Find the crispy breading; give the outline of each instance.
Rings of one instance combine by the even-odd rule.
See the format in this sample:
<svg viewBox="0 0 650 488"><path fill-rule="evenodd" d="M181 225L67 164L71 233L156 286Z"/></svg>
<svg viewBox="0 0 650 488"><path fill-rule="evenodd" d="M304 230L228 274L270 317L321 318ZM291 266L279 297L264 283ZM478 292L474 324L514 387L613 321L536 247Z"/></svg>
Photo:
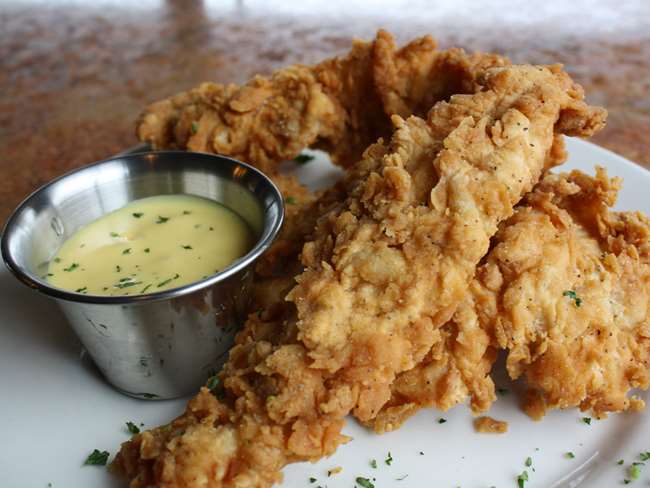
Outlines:
<svg viewBox="0 0 650 488"><path fill-rule="evenodd" d="M335 163L346 165L357 162L365 148L380 137L389 137L391 132L390 116L396 114L406 117L413 114L424 116L436 101L446 99L454 93L472 93L477 89L476 74L488 67L509 64L505 58L490 54L467 54L458 48L439 52L432 37L426 36L415 40L398 50L391 35L385 31L379 31L373 42L354 41L351 51L344 57L331 58L314 66L294 65L280 69L268 77L257 76L244 85L205 83L194 89L150 105L142 115L137 128L137 137L155 148L178 148L229 155L254 164L267 173L273 173L280 161L294 158L305 147L316 147L327 151Z"/></svg>
<svg viewBox="0 0 650 488"><path fill-rule="evenodd" d="M124 444L112 467L131 479L131 487L212 487L263 488L281 479L280 469L289 462L317 459L331 453L346 438L340 434L344 416L352 410L359 419L370 420L390 397L390 386L396 375L416 365L441 337L440 329L463 300L479 259L484 255L500 221L510 216L517 201L536 183L556 145L555 129L563 128L573 135L588 135L604 123L604 111L584 105L581 91L559 67L516 66L487 69L477 80L483 88L475 95L455 95L434 107L426 119L393 117L396 130L390 142L373 144L341 184L347 197L336 199L319 221L301 255L306 270L296 276L297 284L285 299L271 305L259 314L251 314L220 376L223 390L211 392L205 388L191 401L185 414L168 426L141 433Z"/></svg>
<svg viewBox="0 0 650 488"><path fill-rule="evenodd" d="M643 406L642 401L629 394L635 388L647 389L650 385L650 219L638 212L611 212L608 207L614 204L620 181L608 179L603 169L598 169L596 179L574 171L570 175L546 178L537 191L527 198L531 215L521 215L521 220L502 230L502 238L514 243L510 247L498 246L494 249L488 273L492 275L491 282L500 284L498 290L501 311L494 322L494 332L499 346L508 350L507 369L512 378L523 377L529 389L525 407L531 417L540 418L547 409L579 406L581 410L590 410L597 416Z"/></svg>
<svg viewBox="0 0 650 488"><path fill-rule="evenodd" d="M494 385L489 375L499 348L508 349L507 368L512 378L523 377L528 387L524 407L533 418L539 418L550 408L580 407L602 417L608 412L642 408L642 401L629 394L632 389L650 387L650 219L636 212L610 212L621 181L609 178L599 167L594 178L577 171L567 174L549 175L527 196L511 218L503 222L492 243L493 248L479 267L467 298L449 323L443 327L445 342L435 346L418 366L400 375L393 384L391 399L369 424L378 432L393 430L419 409L433 406L445 410L470 398L474 412L486 411L495 399Z"/></svg>

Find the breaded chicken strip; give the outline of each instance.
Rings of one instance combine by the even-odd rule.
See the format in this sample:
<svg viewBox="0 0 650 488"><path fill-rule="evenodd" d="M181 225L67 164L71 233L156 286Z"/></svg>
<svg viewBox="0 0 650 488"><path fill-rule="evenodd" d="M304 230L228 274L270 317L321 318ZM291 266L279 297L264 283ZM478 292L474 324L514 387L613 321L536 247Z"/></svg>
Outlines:
<svg viewBox="0 0 650 488"><path fill-rule="evenodd" d="M493 248L477 271L466 300L443 330L444 342L438 343L418 366L400 375L392 385L392 398L370 424L378 432L393 430L419 409L433 406L445 410L470 398L472 409L477 412L486 410L495 399L494 386L489 374L499 348L508 349L507 368L512 378L523 376L528 387L525 409L533 418L540 418L548 408L579 407L601 417L610 412L643 407L642 401L629 396L632 389L650 387L650 219L636 212L610 212L620 184L618 179L609 180L603 169L598 168L595 178L576 171L569 174L549 175L527 196L511 218L505 221L493 241Z"/></svg>
<svg viewBox="0 0 650 488"><path fill-rule="evenodd" d="M364 149L380 137L389 137L391 132L390 115L397 114L403 117L414 115L424 116L434 103L457 93L472 93L477 89L476 74L488 67L506 65L508 60L497 55L479 54L468 55L459 49L438 52L431 36L416 39L397 51L392 35L380 30L373 42L355 41L351 50L345 57L328 59L314 66L295 65L280 69L268 77L256 76L243 86L205 83L194 89L150 105L140 118L137 129L138 138L156 148L178 148L229 155L255 165L267 173L273 173L279 161L295 158L304 147L321 148L328 152L334 162L345 166L359 160Z"/></svg>
<svg viewBox="0 0 650 488"><path fill-rule="evenodd" d="M588 136L603 125L605 112L583 104L581 91L559 67L516 66L490 69L477 78L483 89L474 95L455 95L433 108L426 119L393 117L396 130L389 144L380 142L370 147L342 184L347 196L319 218L312 239L303 248L302 259L305 270L296 277L297 284L283 300L250 317L220 376L224 390L211 393L206 387L191 401L185 414L168 426L139 434L123 445L113 467L131 480L131 486L262 488L281 480L281 467L293 461L314 460L331 453L346 438L340 434L344 416L352 411L361 420L371 420L390 397L390 385L398 374L417 365L441 336L439 327L448 321L465 296L474 272L500 222L512 214L514 205L537 181L554 147L555 131Z"/></svg>
<svg viewBox="0 0 650 488"><path fill-rule="evenodd" d="M527 200L531 209L502 231L501 240L513 243L509 246L497 246L492 253L489 267L485 272L492 290L498 291L499 312L494 323L494 331L499 347L508 349L507 368L511 378L523 377L529 390L525 409L534 418L541 418L547 409L577 407L600 417L612 412L642 408L644 403L629 394L632 389L650 387L650 219L638 212L610 212L608 208L614 203L620 183L618 179L610 180L600 168L595 179L575 171L566 177L548 177Z"/></svg>

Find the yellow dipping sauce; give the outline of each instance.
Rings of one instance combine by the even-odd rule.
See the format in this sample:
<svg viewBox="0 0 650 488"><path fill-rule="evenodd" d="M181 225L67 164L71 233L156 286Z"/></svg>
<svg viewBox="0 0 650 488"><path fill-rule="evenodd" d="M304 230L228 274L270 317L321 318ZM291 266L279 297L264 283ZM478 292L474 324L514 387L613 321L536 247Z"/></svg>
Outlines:
<svg viewBox="0 0 650 488"><path fill-rule="evenodd" d="M80 293L96 295L133 295L157 292L191 283L218 272L249 251L254 243L253 233L245 221L236 213L224 206L204 198L186 195L162 195L137 200L100 218L79 230L67 240L49 264L47 279L54 286Z"/></svg>

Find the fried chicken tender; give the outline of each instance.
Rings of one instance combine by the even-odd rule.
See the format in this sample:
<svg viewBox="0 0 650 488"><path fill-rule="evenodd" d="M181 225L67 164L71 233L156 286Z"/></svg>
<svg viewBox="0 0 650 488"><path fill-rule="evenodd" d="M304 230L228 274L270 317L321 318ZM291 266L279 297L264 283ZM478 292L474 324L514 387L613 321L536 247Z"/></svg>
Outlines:
<svg viewBox="0 0 650 488"><path fill-rule="evenodd" d="M634 388L647 389L650 385L650 219L638 212L612 212L608 209L615 201L621 181L608 179L604 170L599 168L595 179L574 170L569 176L549 176L527 200L530 208L502 232L502 241L511 245L497 245L485 273L490 276L490 284L497 287L500 311L494 322L494 333L499 346L508 350L507 369L512 378L523 377L528 388L525 410L534 418L541 418L547 409L577 407L601 417L607 413L642 408L644 403L629 393Z"/></svg>
<svg viewBox="0 0 650 488"><path fill-rule="evenodd" d="M509 61L497 55L476 53L469 55L458 49L438 51L434 40L429 36L416 39L397 51L393 37L385 31L379 31L373 42L354 41L352 49L345 57L328 59L314 66L294 65L276 71L270 77L256 76L243 86L205 83L196 88L150 105L142 115L137 127L137 137L155 148L178 148L229 155L255 165L268 174L275 172L278 162L294 158L305 147L321 148L329 153L333 162L346 166L359 160L363 151L380 137L389 137L391 132L390 116L397 114L403 117L414 115L424 116L435 103L457 93L472 93L477 90L476 74L489 67L506 65Z"/></svg>
<svg viewBox="0 0 650 488"><path fill-rule="evenodd" d="M602 418L606 413L643 407L642 401L628 394L635 388L648 389L650 383L650 219L636 212L610 212L620 185L619 179L609 179L601 167L593 178L576 170L570 174L548 175L518 207L514 215L503 223L493 242L493 248L479 268L466 300L443 330L446 339L435 347L417 367L400 375L393 384L391 399L370 424L378 432L393 430L419 409L433 406L445 410L470 398L472 409L477 412L486 411L495 399L494 385L489 375L498 349L508 349L507 368L511 378L523 377L528 387L525 409L535 419L541 418L547 409L578 407Z"/></svg>
<svg viewBox="0 0 650 488"><path fill-rule="evenodd" d="M302 253L303 272L296 275L297 285L281 300L249 318L220 376L223 391L201 390L183 415L169 425L139 434L124 444L112 467L130 479L132 487L165 487L264 488L281 480L281 468L289 462L320 459L348 439L340 433L345 415L352 411L361 421L373 418L390 397L390 385L398 374L415 367L441 338L440 327L448 321L466 295L478 261L487 253L490 238L497 230L497 225L512 214L515 203L536 184L555 146L556 132L587 136L604 124L604 111L584 104L581 89L559 67L516 66L488 69L476 78L482 89L473 95L456 95L435 105L426 119L392 117L396 130L389 144L381 141L370 147L341 184L346 198L336 198L319 220Z"/></svg>

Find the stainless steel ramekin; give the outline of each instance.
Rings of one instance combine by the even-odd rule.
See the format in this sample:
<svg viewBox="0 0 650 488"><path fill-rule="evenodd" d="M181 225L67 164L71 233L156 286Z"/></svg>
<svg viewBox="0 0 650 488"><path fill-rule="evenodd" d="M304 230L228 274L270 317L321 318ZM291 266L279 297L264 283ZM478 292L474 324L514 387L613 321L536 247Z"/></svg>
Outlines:
<svg viewBox="0 0 650 488"><path fill-rule="evenodd" d="M150 399L173 398L193 392L222 366L244 314L255 261L270 245L279 231L283 218L283 203L279 191L267 177L253 167L229 158L205 154L169 151L126 155L87 166L69 173L43 186L24 201L9 218L2 235L1 250L5 263L20 281L56 300L93 360L110 383L122 392L135 397ZM51 286L44 278L49 261L67 238L84 225L139 198L165 194L191 194L215 200L235 211L246 220L259 239L251 251L217 274L185 286L145 295L107 297L79 294ZM47 327L48 318L43 316L43 326Z"/></svg>

